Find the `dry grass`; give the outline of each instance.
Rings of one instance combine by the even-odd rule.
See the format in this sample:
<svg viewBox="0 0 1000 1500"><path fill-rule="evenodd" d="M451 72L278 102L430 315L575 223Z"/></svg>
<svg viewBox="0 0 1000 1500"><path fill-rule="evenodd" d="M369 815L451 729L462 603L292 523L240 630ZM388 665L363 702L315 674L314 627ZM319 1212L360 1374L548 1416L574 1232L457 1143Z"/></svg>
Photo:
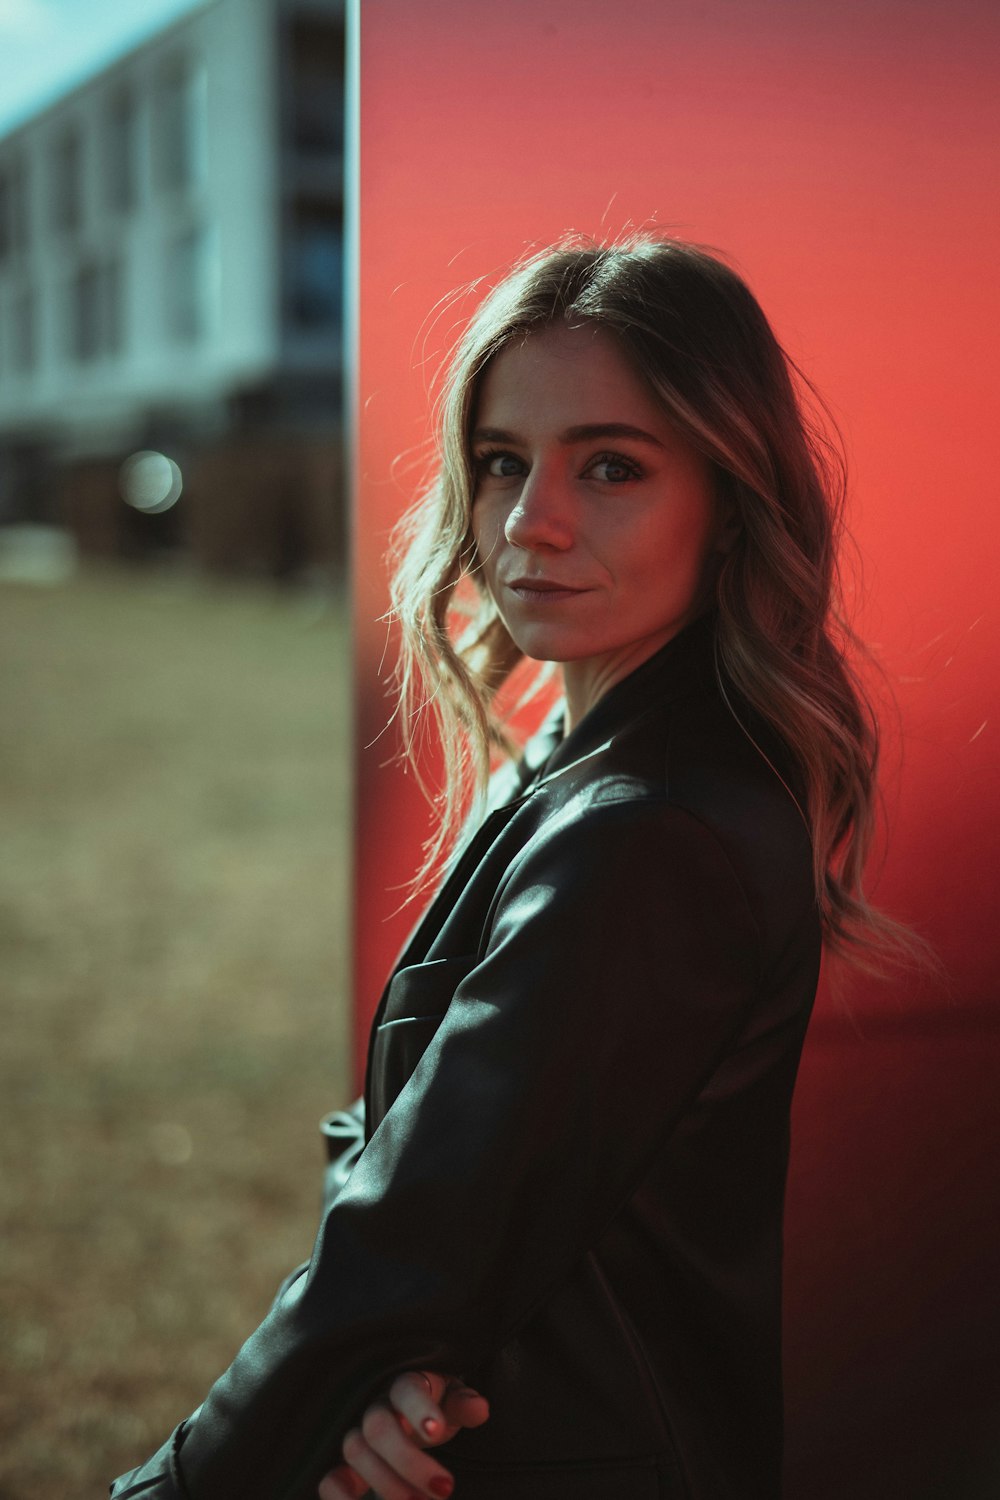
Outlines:
<svg viewBox="0 0 1000 1500"><path fill-rule="evenodd" d="M0 587L2 866L0 870L0 1166L0 1370L0 1498L61 1500L105 1493L109 1479L146 1456L198 1401L260 1317L283 1273L310 1253L322 1158L316 1120L349 1097L346 992L347 651L344 609L339 603L311 609L303 596L155 574L89 571L62 587Z"/></svg>

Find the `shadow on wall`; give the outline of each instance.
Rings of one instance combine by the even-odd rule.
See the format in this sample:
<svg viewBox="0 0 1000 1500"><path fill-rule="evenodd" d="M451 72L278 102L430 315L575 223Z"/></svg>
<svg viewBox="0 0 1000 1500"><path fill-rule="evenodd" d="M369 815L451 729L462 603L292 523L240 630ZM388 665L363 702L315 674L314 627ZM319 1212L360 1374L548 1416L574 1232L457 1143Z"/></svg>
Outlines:
<svg viewBox="0 0 1000 1500"><path fill-rule="evenodd" d="M975 1014L952 1020L931 1015L880 1025L865 1014L860 1031L845 1018L819 1014L806 1042L795 1100L786 1239L786 1302L787 1500L880 1500L891 1494L910 1500L986 1500L1000 1492L1000 1430L997 1423L997 1350L1000 1346L1000 1280L996 1228L1000 1220L1000 1112L996 1107L1000 1060L1000 1022Z"/></svg>

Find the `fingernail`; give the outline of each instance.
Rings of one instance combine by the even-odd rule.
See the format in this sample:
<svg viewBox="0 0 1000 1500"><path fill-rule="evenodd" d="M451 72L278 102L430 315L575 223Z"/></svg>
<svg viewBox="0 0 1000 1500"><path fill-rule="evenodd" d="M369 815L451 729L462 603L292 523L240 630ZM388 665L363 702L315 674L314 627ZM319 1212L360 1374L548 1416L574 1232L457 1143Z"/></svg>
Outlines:
<svg viewBox="0 0 1000 1500"><path fill-rule="evenodd" d="M454 1479L448 1476L441 1475L432 1477L428 1481L428 1488L437 1496L444 1500L450 1495L454 1487Z"/></svg>
<svg viewBox="0 0 1000 1500"><path fill-rule="evenodd" d="M422 1421L421 1425L424 1432L429 1436L434 1436L439 1432L441 1425L437 1419L431 1417L427 1417Z"/></svg>

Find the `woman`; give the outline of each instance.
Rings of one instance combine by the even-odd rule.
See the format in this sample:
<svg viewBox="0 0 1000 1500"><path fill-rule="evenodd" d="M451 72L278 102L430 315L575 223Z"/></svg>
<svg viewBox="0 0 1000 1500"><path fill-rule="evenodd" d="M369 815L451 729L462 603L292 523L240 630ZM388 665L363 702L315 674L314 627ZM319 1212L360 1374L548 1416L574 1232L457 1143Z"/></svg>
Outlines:
<svg viewBox="0 0 1000 1500"><path fill-rule="evenodd" d="M360 1138L333 1164L329 1202L314 1250L200 1408L147 1465L118 1481L111 1493L213 1500L331 1500L372 1487L387 1500L455 1491L468 1500L778 1496L781 1458L781 1230L791 1094L825 941L834 952L861 955L907 942L865 899L860 879L873 816L877 732L848 667L833 609L839 489L803 416L785 358L747 286L716 257L683 242L638 235L612 246L567 243L530 258L490 293L459 340L441 406L439 475L408 520L394 598L403 630L402 723L425 696L439 716L451 779L430 868L450 837L464 786L486 784L491 749L505 742L498 697L522 660L560 664L564 694L536 738L494 776L386 987L372 1030ZM471 584L479 609L456 644L451 618ZM448 1440L446 1469L424 1449Z"/></svg>

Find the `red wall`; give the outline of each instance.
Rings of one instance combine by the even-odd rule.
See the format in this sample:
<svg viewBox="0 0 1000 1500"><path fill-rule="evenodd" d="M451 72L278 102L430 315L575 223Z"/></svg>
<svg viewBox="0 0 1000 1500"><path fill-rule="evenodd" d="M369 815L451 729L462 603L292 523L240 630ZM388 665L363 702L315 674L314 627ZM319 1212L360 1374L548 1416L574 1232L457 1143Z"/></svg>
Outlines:
<svg viewBox="0 0 1000 1500"><path fill-rule="evenodd" d="M360 350L355 542L357 706L356 1076L360 1087L368 1023L394 955L419 911L397 909L428 824L413 781L392 768L387 673L383 554L389 528L408 500L426 424L426 385L456 327L457 311L432 311L447 292L571 228L597 234L651 222L730 252L760 298L785 345L827 397L846 437L853 481L851 522L865 564L860 626L881 655L900 709L888 737L886 786L891 838L878 896L935 942L951 981L881 985L849 979L839 1000L822 993L797 1092L787 1247L790 1500L877 1495L983 1497L1000 1492L996 1351L1000 1346L999 1035L996 1004L998 708L996 408L994 371L1000 279L995 269L1000 8L961 0L947 6L916 0L632 0L626 8L587 0L366 0L361 12Z"/></svg>

